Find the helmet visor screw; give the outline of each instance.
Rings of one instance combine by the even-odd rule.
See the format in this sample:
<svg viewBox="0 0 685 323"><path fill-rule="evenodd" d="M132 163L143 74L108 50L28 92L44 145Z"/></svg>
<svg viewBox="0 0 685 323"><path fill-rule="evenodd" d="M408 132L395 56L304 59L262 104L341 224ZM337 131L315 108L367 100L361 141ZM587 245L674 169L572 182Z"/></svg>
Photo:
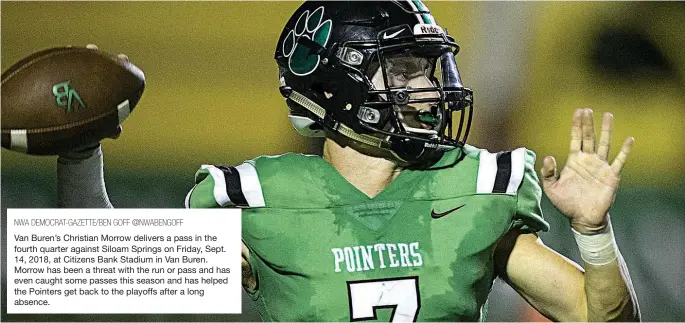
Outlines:
<svg viewBox="0 0 685 323"><path fill-rule="evenodd" d="M350 55L350 59L352 63L357 64L359 64L361 61L361 55L355 52L352 52Z"/></svg>
<svg viewBox="0 0 685 323"><path fill-rule="evenodd" d="M397 91L399 92L395 92L394 97L395 104L407 104L408 102L409 96L407 92L405 91Z"/></svg>

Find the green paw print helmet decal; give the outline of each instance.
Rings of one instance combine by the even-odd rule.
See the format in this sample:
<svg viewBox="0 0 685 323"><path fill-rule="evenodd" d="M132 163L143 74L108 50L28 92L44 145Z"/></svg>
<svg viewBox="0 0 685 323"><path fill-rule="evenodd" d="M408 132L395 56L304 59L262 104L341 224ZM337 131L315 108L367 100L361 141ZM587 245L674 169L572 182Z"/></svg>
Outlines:
<svg viewBox="0 0 685 323"><path fill-rule="evenodd" d="M294 29L289 32L282 44L282 49L284 56L288 58L288 67L293 74L299 76L305 76L310 74L316 70L320 62L320 56L315 54L310 54L310 49L297 43L300 37L305 37L325 47L329 39L332 28L332 23L330 19L323 21L324 6L322 6L310 13L309 10L304 11L298 19Z"/></svg>

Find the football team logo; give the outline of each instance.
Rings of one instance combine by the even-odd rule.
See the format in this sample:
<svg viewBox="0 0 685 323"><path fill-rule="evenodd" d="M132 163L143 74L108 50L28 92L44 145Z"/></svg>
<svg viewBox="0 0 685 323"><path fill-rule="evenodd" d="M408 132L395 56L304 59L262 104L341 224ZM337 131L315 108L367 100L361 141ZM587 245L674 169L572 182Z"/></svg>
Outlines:
<svg viewBox="0 0 685 323"><path fill-rule="evenodd" d="M294 29L290 31L283 41L282 48L285 57L289 58L288 65L291 72L296 75L301 76L308 75L315 71L321 61L319 55L310 53L310 49L299 44L298 41L301 37L305 37L325 47L329 39L332 28L332 23L330 19L323 21L324 6L322 6L310 13L309 10L304 11L300 16L297 21Z"/></svg>
<svg viewBox="0 0 685 323"><path fill-rule="evenodd" d="M71 112L73 100L76 100L81 108L87 108L87 105L83 101L75 89L69 86L70 81L65 81L65 82L54 84L52 88L52 92L55 97L58 106L62 107L66 107L66 111L67 113Z"/></svg>

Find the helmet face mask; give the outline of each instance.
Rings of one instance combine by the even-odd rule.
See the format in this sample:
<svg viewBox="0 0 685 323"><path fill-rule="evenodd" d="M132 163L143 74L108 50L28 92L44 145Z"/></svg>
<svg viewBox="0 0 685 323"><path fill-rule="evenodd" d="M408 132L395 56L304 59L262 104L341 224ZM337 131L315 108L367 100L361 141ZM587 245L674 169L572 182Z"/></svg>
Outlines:
<svg viewBox="0 0 685 323"><path fill-rule="evenodd" d="M293 115L312 120L311 126L326 128L356 141L390 151L399 160L413 164L431 160L445 151L463 146L469 133L472 108L472 91L462 85L454 56L459 48L453 38L436 25L424 5L419 11L416 2L385 1L376 3L308 2L296 11L283 32L276 54L281 73L281 92L287 100ZM321 16L313 20L327 23L308 23L315 36L292 39L292 35L298 35L293 23L313 16L310 12L321 12ZM292 71L293 54L319 63L306 76L298 66ZM459 114L456 134L452 128L455 114ZM315 33L326 28L330 34L325 37ZM288 48L283 42L295 44L287 58Z"/></svg>
<svg viewBox="0 0 685 323"><path fill-rule="evenodd" d="M440 95L438 91L432 89L436 85L434 76L435 60L430 58L415 56L408 52L402 52L384 56L382 68L380 64L371 80L373 84L372 91L379 91L375 101L367 100L369 106L376 104L380 107L384 106L395 111L399 122L403 129L410 133L421 133L436 136L442 124L443 119L442 110L438 109L436 104ZM415 90L424 89L428 90L419 92L409 92Z"/></svg>

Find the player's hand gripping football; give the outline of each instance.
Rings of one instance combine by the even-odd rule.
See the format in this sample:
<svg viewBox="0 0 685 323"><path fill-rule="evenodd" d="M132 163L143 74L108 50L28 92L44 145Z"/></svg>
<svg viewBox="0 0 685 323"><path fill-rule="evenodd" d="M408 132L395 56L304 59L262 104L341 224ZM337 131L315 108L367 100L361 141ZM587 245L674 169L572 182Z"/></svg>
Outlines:
<svg viewBox="0 0 685 323"><path fill-rule="evenodd" d="M65 157L69 159L82 159L87 158L93 154L93 151L101 144L98 142L94 142L89 144L81 146L65 152L60 153L60 156ZM118 125L116 132L112 135L108 137L112 139L117 139L121 135L122 129L121 125ZM127 62L130 60L127 55L121 53L117 55L119 60ZM98 47L94 44L87 44L86 48L94 50L98 50Z"/></svg>
<svg viewBox="0 0 685 323"><path fill-rule="evenodd" d="M557 170L555 158L550 156L545 157L541 171L543 188L553 205L569 218L574 229L583 234L593 234L604 229L608 223L608 212L614 200L620 181L620 174L630 152L634 141L633 137L626 138L619 153L611 164L608 160L613 118L612 113L605 113L598 145L596 145L596 139L593 121L593 111L589 109L577 109L574 114L571 130L570 152L565 166L557 178Z"/></svg>

